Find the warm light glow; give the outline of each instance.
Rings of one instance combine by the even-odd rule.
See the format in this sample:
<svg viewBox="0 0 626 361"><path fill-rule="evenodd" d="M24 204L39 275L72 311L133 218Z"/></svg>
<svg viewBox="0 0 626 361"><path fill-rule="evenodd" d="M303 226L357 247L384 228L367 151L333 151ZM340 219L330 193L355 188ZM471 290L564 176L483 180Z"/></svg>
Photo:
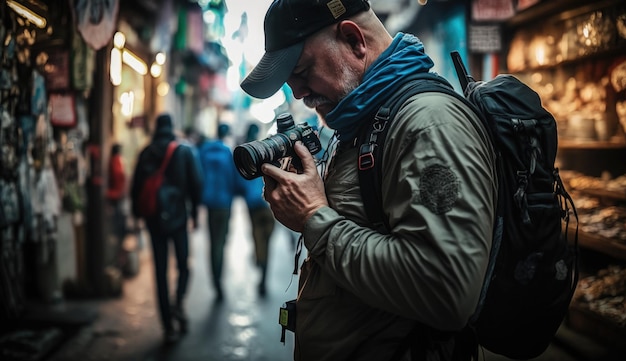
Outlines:
<svg viewBox="0 0 626 361"><path fill-rule="evenodd" d="M121 51L116 48L111 49L110 70L110 77L111 83L115 86L119 86L122 81L122 58Z"/></svg>
<svg viewBox="0 0 626 361"><path fill-rule="evenodd" d="M158 65L164 65L166 60L166 55L162 52L156 53L155 60Z"/></svg>
<svg viewBox="0 0 626 361"><path fill-rule="evenodd" d="M135 89L134 92L134 98L140 102L144 102L145 98L145 93L143 89Z"/></svg>
<svg viewBox="0 0 626 361"><path fill-rule="evenodd" d="M7 0L6 4L18 14L32 23L36 26L40 28L45 28L47 23L45 18L34 12L28 8L17 2L13 0Z"/></svg>
<svg viewBox="0 0 626 361"><path fill-rule="evenodd" d="M535 57L539 65L544 65L545 63L545 49L543 45L540 45L536 47L535 52Z"/></svg>
<svg viewBox="0 0 626 361"><path fill-rule="evenodd" d="M418 0L418 4L422 5L426 5L428 1L429 0Z"/></svg>
<svg viewBox="0 0 626 361"><path fill-rule="evenodd" d="M120 49L124 47L126 39L124 34L120 32L116 32L113 39L113 43L116 48L120 48Z"/></svg>
<svg viewBox="0 0 626 361"><path fill-rule="evenodd" d="M129 117L133 114L134 101L135 97L134 96L134 92L131 91L122 93L119 100L121 104L121 111L122 115Z"/></svg>
<svg viewBox="0 0 626 361"><path fill-rule="evenodd" d="M143 60L133 53L126 49L124 49L122 53L122 60L125 64L129 66L134 70L141 75L146 75L148 71L147 65Z"/></svg>
<svg viewBox="0 0 626 361"><path fill-rule="evenodd" d="M157 78L161 75L162 71L162 66L156 63L153 63L150 68L150 75L151 73L152 77Z"/></svg>
<svg viewBox="0 0 626 361"><path fill-rule="evenodd" d="M592 25L588 23L583 26L583 35L585 38L589 38L590 37Z"/></svg>
<svg viewBox="0 0 626 361"><path fill-rule="evenodd" d="M157 89L157 93L158 95L163 97L167 95L169 93L170 87L168 83L166 82L162 82L158 84Z"/></svg>

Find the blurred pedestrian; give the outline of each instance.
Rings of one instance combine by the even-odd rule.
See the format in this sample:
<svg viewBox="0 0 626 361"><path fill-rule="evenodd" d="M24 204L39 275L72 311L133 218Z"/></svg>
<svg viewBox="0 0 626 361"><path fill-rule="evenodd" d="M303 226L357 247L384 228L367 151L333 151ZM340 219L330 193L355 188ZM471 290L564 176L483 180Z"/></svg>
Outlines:
<svg viewBox="0 0 626 361"><path fill-rule="evenodd" d="M126 221L126 215L124 211L124 204L126 193L126 176L123 161L121 154L121 145L116 143L111 146L111 153L109 162L108 179L106 194L106 198L111 211L111 226L116 243L114 254L114 261L115 265L120 266L120 258L124 239L127 232Z"/></svg>
<svg viewBox="0 0 626 361"><path fill-rule="evenodd" d="M269 242L275 227L275 220L272 212L268 204L263 197L263 178L259 177L250 180L246 180L243 176L239 175L238 180L237 193L243 196L246 203L249 215L255 252L255 262L261 273L261 277L257 286L257 291L260 296L265 296L266 292L266 278L268 265L269 247ZM251 123L248 128L245 143L257 140L259 131L259 127L255 124Z"/></svg>
<svg viewBox="0 0 626 361"><path fill-rule="evenodd" d="M175 189L180 196L176 198L169 198L168 209L159 210L155 216L141 217L139 198L144 182L148 176L157 171L163 162L171 142L176 141L170 115L162 114L157 119L156 129L151 143L140 152L131 187L132 209L134 217L144 219L150 235L153 253L160 318L162 323L166 343L175 342L179 337L179 333L187 332L187 318L184 311L184 304L190 272L188 262L189 251L187 219L191 218L195 230L198 226L197 210L202 188L202 174L196 158L194 157L190 146L176 142L176 147L164 171L164 184ZM168 240L174 243L178 275L174 306L171 308L168 280ZM178 323L178 331L174 326L174 318ZM164 219L163 214L168 211L168 218Z"/></svg>
<svg viewBox="0 0 626 361"><path fill-rule="evenodd" d="M200 133L194 126L189 126L184 129L184 134L179 140L182 144L186 144L190 146L193 152L194 156L199 157L198 152L198 145L202 142L202 137Z"/></svg>
<svg viewBox="0 0 626 361"><path fill-rule="evenodd" d="M223 141L230 133L230 127L226 124L219 124L218 129L218 138L212 140L206 139L199 146L199 156L203 171L204 179L204 188L202 194L202 203L206 206L207 212L210 247L211 275L218 302L223 300L224 294L222 284L222 274L224 266L224 250L229 230L229 224L231 216L231 208L235 190L235 185L238 175L233 161L231 148Z"/></svg>

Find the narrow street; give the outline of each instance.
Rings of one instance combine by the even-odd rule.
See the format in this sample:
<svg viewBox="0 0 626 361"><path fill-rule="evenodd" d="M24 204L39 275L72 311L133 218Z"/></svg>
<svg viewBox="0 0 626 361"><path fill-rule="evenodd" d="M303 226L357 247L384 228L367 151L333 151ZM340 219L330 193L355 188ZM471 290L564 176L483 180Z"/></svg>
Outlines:
<svg viewBox="0 0 626 361"><path fill-rule="evenodd" d="M298 276L292 276L294 255L289 231L277 223L271 242L267 295L262 299L255 293L259 274L254 266L252 242L247 212L241 198L234 202L229 239L226 247L224 281L225 300L215 303L215 294L209 281L208 244L205 213L202 209L200 228L190 234L190 254L192 271L186 304L190 321L189 332L174 345L164 346L157 310L153 276L153 266L149 242L146 238L140 255L139 274L124 280L122 297L93 300L66 300L56 305L31 305L28 317L38 330L53 330L50 335L61 332L65 341L45 358L27 358L52 361L292 361L293 334L287 331L285 344L280 343L281 329L278 323L278 311L283 302L296 298ZM567 327L562 327L558 334L561 341L553 343L543 355L531 360L536 361L624 360L595 342L569 331ZM510 359L486 351L481 357L490 361L509 361ZM174 286L175 273L173 252L170 252L170 287ZM39 345L45 343L40 336Z"/></svg>
<svg viewBox="0 0 626 361"><path fill-rule="evenodd" d="M293 252L288 230L277 224L271 241L267 296L260 298L255 291L259 274L254 266L253 246L247 212L243 201L238 199L234 204L229 239L226 247L224 279L225 297L222 303L215 302L215 295L209 280L207 237L205 213L201 213L201 227L190 235L190 252L192 272L186 305L190 321L189 332L177 343L171 346L164 346L156 305L153 276L153 268L149 244L144 243L140 257L141 263L139 275L125 281L121 298L98 301L66 301L68 307L96 308L98 312L97 318L61 346L48 360L53 361L85 361L94 360L137 361L163 361L167 360L186 361L236 360L273 361L292 360L293 334L288 332L284 346L280 341L281 328L278 322L278 310L284 301L295 298L297 287L297 276L291 276L293 268ZM173 255L169 263L171 273L170 292L174 284L175 269Z"/></svg>

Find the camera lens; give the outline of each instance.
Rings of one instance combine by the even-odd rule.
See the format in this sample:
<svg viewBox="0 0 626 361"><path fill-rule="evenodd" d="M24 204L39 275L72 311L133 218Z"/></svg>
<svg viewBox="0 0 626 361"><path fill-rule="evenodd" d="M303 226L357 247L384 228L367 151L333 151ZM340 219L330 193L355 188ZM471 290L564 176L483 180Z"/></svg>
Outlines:
<svg viewBox="0 0 626 361"><path fill-rule="evenodd" d="M261 166L264 163L270 163L278 160L286 156L291 148L291 144L287 136L279 133L262 140L249 142L236 147L233 152L233 159L240 174L245 178L249 180L258 177L262 175Z"/></svg>
<svg viewBox="0 0 626 361"><path fill-rule="evenodd" d="M236 165L237 169L241 175L245 178L249 180L255 178L260 171L257 167L256 157L256 153L253 147L248 144L243 144L235 148L233 152L233 158Z"/></svg>

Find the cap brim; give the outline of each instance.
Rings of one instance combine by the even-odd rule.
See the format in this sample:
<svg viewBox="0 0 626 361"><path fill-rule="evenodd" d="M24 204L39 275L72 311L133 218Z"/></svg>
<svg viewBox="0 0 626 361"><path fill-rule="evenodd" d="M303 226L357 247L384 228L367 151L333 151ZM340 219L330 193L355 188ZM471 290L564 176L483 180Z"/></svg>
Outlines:
<svg viewBox="0 0 626 361"><path fill-rule="evenodd" d="M275 51L270 52L266 52L260 61L248 76L244 79L240 85L245 92L254 97L264 99L269 97L278 91L287 80L295 67L298 61L305 43L301 42L289 47Z"/></svg>

